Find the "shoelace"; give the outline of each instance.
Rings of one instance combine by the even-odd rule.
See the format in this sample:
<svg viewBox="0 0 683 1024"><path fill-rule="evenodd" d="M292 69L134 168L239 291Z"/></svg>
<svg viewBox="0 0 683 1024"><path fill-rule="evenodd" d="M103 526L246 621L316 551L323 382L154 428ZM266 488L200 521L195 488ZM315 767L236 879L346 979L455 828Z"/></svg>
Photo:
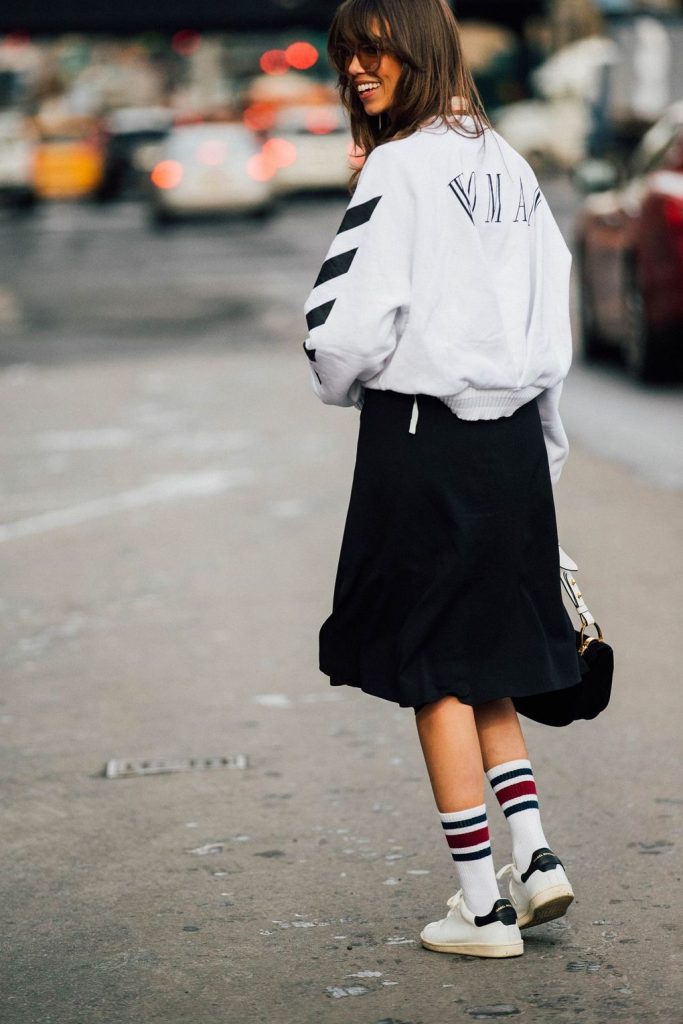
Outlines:
<svg viewBox="0 0 683 1024"><path fill-rule="evenodd" d="M447 906L452 909L448 911L447 917L453 916L463 899L463 890L461 889L447 900Z"/></svg>

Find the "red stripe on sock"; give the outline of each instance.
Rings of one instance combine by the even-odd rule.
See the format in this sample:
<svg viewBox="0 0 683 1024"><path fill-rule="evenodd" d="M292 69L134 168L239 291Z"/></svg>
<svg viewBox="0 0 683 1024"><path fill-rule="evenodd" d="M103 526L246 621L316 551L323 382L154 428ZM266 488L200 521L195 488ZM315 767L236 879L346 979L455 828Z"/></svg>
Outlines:
<svg viewBox="0 0 683 1024"><path fill-rule="evenodd" d="M529 781L517 782L497 790L495 794L498 800L501 805L513 798L537 793L535 782L529 779Z"/></svg>
<svg viewBox="0 0 683 1024"><path fill-rule="evenodd" d="M489 828L486 826L482 828L468 833L453 835L446 835L447 840L449 847L458 849L470 847L485 842L489 841Z"/></svg>

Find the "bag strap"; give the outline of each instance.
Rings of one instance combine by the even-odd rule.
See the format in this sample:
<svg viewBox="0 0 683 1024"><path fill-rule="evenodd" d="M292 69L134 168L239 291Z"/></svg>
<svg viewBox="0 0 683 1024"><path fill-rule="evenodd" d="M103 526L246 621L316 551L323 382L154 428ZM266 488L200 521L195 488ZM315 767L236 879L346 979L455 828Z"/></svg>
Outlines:
<svg viewBox="0 0 683 1024"><path fill-rule="evenodd" d="M590 626L594 626L597 633L597 639L602 640L603 636L601 629L585 603L583 596L572 573L577 571L578 567L560 546L559 550L560 574L562 584L579 616L582 625L579 652L582 653L593 638L584 638L585 630Z"/></svg>
<svg viewBox="0 0 683 1024"><path fill-rule="evenodd" d="M563 586L578 614L584 627L595 624L595 620L587 606L572 574L567 570L561 569L561 579Z"/></svg>
<svg viewBox="0 0 683 1024"><path fill-rule="evenodd" d="M578 571L578 566L559 545L559 560L560 568L574 572Z"/></svg>

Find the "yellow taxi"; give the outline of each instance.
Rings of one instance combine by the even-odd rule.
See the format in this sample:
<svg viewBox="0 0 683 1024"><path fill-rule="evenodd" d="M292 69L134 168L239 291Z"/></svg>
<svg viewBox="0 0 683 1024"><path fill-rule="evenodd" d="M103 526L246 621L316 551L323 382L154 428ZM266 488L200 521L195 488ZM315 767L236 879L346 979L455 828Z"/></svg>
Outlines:
<svg viewBox="0 0 683 1024"><path fill-rule="evenodd" d="M72 199L90 195L97 189L102 180L104 168L104 157L102 140L98 122L92 118L80 117L65 117L59 120L35 121L39 140L36 148L34 162L34 188L37 195L44 199Z"/></svg>

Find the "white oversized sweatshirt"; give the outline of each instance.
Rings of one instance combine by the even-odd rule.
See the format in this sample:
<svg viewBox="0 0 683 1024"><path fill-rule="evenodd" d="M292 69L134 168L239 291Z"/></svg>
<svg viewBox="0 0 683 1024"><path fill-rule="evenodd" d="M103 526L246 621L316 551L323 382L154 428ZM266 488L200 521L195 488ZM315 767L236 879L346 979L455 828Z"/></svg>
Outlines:
<svg viewBox="0 0 683 1024"><path fill-rule="evenodd" d="M471 420L508 417L519 407L537 396L552 478L556 483L569 449L559 414L559 397L572 355L569 315L570 254L528 163L493 130L475 138L451 129L439 117L406 138L376 147L365 162L355 192L304 307L309 333L304 344L316 393L326 404L361 407L363 388L439 397L460 418Z"/></svg>

